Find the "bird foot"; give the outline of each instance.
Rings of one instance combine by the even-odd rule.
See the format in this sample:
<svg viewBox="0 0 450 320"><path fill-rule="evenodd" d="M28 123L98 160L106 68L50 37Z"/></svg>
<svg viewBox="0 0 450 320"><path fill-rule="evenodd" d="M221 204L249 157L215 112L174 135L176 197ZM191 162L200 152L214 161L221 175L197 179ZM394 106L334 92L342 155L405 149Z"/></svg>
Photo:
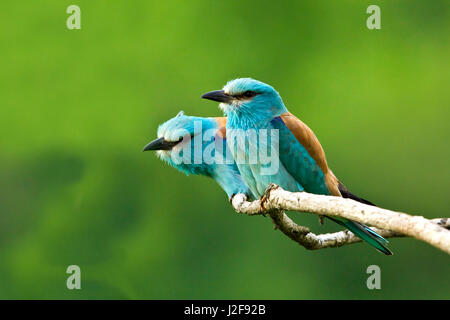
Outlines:
<svg viewBox="0 0 450 320"><path fill-rule="evenodd" d="M230 196L229 201L229 202L232 206L233 204L233 200L236 195L236 193L234 193Z"/></svg>
<svg viewBox="0 0 450 320"><path fill-rule="evenodd" d="M261 198L260 200L259 209L259 210L264 217L266 216L265 212L266 210L264 206L265 202L267 201L267 197L265 193Z"/></svg>
<svg viewBox="0 0 450 320"><path fill-rule="evenodd" d="M266 189L264 195L261 197L260 202L260 211L265 217L265 212L267 211L265 207L265 203L268 201L269 197L271 191L276 189L279 188L278 185L274 184L275 183L270 183Z"/></svg>

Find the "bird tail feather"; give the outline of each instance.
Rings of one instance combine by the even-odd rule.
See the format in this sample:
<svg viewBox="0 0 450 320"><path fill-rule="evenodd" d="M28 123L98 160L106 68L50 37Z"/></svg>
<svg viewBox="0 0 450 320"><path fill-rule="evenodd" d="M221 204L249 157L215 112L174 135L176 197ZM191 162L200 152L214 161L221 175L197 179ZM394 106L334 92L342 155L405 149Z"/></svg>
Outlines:
<svg viewBox="0 0 450 320"><path fill-rule="evenodd" d="M343 226L348 229L357 236L378 250L386 255L390 255L394 254L384 245L390 242L365 225L357 222L345 219L334 218L328 217L328 218L337 223Z"/></svg>

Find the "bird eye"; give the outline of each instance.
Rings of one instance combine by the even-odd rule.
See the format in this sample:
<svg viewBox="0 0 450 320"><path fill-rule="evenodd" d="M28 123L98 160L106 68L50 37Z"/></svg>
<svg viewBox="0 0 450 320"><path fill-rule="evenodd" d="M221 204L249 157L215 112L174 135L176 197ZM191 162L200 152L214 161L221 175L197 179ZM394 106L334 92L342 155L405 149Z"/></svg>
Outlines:
<svg viewBox="0 0 450 320"><path fill-rule="evenodd" d="M244 97L249 98L250 98L256 95L256 93L252 91L248 90L249 91L245 91L243 94Z"/></svg>

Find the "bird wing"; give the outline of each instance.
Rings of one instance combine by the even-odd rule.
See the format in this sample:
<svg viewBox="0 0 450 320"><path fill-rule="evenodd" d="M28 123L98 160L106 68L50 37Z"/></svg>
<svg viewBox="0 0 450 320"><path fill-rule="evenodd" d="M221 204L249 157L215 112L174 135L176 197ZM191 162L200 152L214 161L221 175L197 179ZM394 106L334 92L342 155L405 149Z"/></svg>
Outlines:
<svg viewBox="0 0 450 320"><path fill-rule="evenodd" d="M321 183L318 179L316 171L321 170L323 177L323 181L329 194L336 196L341 196L339 189L339 181L333 173L328 167L324 151L319 141L312 130L304 123L292 114L287 112L274 119L278 123L282 122L285 127L278 125L280 129L280 159L284 164L289 172L302 183L306 191L309 191L311 183L304 182L305 178L310 176L315 185ZM323 193L321 192L313 192L316 193Z"/></svg>
<svg viewBox="0 0 450 320"><path fill-rule="evenodd" d="M372 203L356 196L348 191L328 167L324 151L319 141L311 129L300 120L290 113L286 112L279 117L273 119L272 124L276 127L280 128L280 137L279 141L280 155L280 160L295 178L300 180L306 191L314 193L321 193L319 187L326 188L329 194L342 197L350 198L366 204L373 205ZM360 223L346 219L335 217L333 218L327 217L345 227L377 249L387 255L393 254L386 246L387 241L382 237L368 227ZM305 156L305 152L312 159L316 167L309 165ZM314 173L315 170L319 170L323 173L321 182ZM287 130L290 134L285 134ZM306 179L306 182L301 181Z"/></svg>

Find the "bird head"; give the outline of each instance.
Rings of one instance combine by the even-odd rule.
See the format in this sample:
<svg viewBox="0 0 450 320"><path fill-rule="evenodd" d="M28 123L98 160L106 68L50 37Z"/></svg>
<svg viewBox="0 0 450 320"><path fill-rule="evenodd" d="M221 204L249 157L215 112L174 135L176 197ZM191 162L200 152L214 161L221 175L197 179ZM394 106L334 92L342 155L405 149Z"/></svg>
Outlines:
<svg viewBox="0 0 450 320"><path fill-rule="evenodd" d="M159 158L164 161L183 172L187 174L206 174L211 168L201 161L196 161L196 157L200 156L205 148L213 141L213 135L216 131L213 126L218 124L211 118L204 118L185 115L182 110L175 117L170 119L159 126L157 132L158 138L152 141L145 146L143 151L147 151L151 150L156 151ZM211 139L203 142L202 137L207 129L212 129ZM194 139L200 139L200 143L195 143Z"/></svg>
<svg viewBox="0 0 450 320"><path fill-rule="evenodd" d="M250 116L255 117L276 116L286 111L286 109L278 92L271 86L260 81L249 78L240 78L229 81L221 90L212 91L202 95L202 98L220 102L219 106L228 116L239 115Z"/></svg>

